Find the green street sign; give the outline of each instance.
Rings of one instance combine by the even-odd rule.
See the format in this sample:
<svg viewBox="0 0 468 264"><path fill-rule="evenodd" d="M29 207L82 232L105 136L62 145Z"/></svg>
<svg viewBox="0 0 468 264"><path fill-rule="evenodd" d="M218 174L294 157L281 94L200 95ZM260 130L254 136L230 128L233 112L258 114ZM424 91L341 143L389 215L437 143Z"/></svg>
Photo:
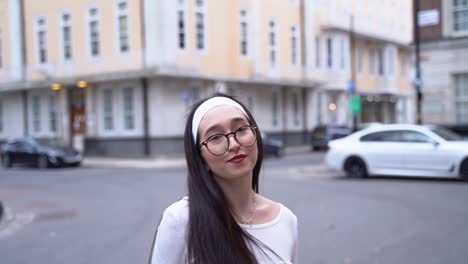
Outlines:
<svg viewBox="0 0 468 264"><path fill-rule="evenodd" d="M362 104L361 97L359 96L353 96L349 98L349 108L350 112L354 115L356 114L360 114L362 111Z"/></svg>

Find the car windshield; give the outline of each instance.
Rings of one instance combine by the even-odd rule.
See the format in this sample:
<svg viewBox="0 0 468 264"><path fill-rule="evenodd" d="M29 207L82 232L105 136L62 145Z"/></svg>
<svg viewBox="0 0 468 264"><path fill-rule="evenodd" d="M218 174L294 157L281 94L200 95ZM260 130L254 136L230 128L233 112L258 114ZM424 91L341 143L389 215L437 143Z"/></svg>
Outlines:
<svg viewBox="0 0 468 264"><path fill-rule="evenodd" d="M57 138L53 138L55 139L42 140L38 140L41 145L52 147L57 147L59 148L64 147L66 146L66 142L65 144L64 140Z"/></svg>
<svg viewBox="0 0 468 264"><path fill-rule="evenodd" d="M459 135L447 129L443 128L434 128L430 130L433 132L444 139L448 141L463 141L463 138Z"/></svg>

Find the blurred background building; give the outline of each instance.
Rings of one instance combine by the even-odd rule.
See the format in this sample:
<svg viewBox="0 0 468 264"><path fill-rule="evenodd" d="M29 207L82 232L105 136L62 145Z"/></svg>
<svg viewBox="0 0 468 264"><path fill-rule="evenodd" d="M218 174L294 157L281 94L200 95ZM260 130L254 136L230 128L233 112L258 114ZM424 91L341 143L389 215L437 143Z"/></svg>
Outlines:
<svg viewBox="0 0 468 264"><path fill-rule="evenodd" d="M424 122L431 123L453 125L468 124L468 0L432 0L430 1L420 1L419 14L419 24L420 30L422 83L424 96L423 107L423 116Z"/></svg>
<svg viewBox="0 0 468 264"><path fill-rule="evenodd" d="M193 102L216 91L226 92L239 97L254 113L262 130L275 137L281 137L288 146L308 143L309 132L318 124L351 124L352 118L348 102L351 93L362 100L362 110L356 118L361 122L414 122L413 92L410 86L412 15L411 0L302 0L254 0L232 1L200 0L49 0L0 0L0 142L12 137L29 136L45 139L61 139L90 155L134 156L180 154L183 149L183 136L186 111Z"/></svg>

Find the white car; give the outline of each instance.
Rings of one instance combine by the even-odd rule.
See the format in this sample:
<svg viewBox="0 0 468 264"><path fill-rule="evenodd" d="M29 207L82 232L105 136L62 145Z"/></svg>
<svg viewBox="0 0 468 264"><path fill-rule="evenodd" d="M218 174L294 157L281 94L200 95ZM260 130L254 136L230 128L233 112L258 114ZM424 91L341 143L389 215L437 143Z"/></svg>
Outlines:
<svg viewBox="0 0 468 264"><path fill-rule="evenodd" d="M345 171L349 177L365 177L369 175L387 175L421 177L438 177L459 178L468 181L468 142L456 134L443 128L412 125L399 124L395 125L376 125L357 132L341 139L334 140L329 143L329 150L326 155L326 163L330 168Z"/></svg>

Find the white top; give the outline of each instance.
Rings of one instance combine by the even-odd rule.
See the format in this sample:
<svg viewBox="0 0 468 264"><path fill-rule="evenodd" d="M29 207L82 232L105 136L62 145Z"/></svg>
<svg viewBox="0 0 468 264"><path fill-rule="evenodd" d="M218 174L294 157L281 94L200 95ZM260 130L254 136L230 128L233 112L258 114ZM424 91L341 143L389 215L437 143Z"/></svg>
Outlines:
<svg viewBox="0 0 468 264"><path fill-rule="evenodd" d="M268 223L253 225L239 225L251 235L259 240L277 254L277 256L267 249L264 249L266 256L257 248L253 246L253 252L260 264L298 264L298 244L297 217L284 205L280 204L280 212L274 220ZM158 228L151 261L152 264L178 264L187 263L187 246L186 235L188 227L189 213L189 204L188 197L185 197L171 205L165 210L162 219Z"/></svg>

